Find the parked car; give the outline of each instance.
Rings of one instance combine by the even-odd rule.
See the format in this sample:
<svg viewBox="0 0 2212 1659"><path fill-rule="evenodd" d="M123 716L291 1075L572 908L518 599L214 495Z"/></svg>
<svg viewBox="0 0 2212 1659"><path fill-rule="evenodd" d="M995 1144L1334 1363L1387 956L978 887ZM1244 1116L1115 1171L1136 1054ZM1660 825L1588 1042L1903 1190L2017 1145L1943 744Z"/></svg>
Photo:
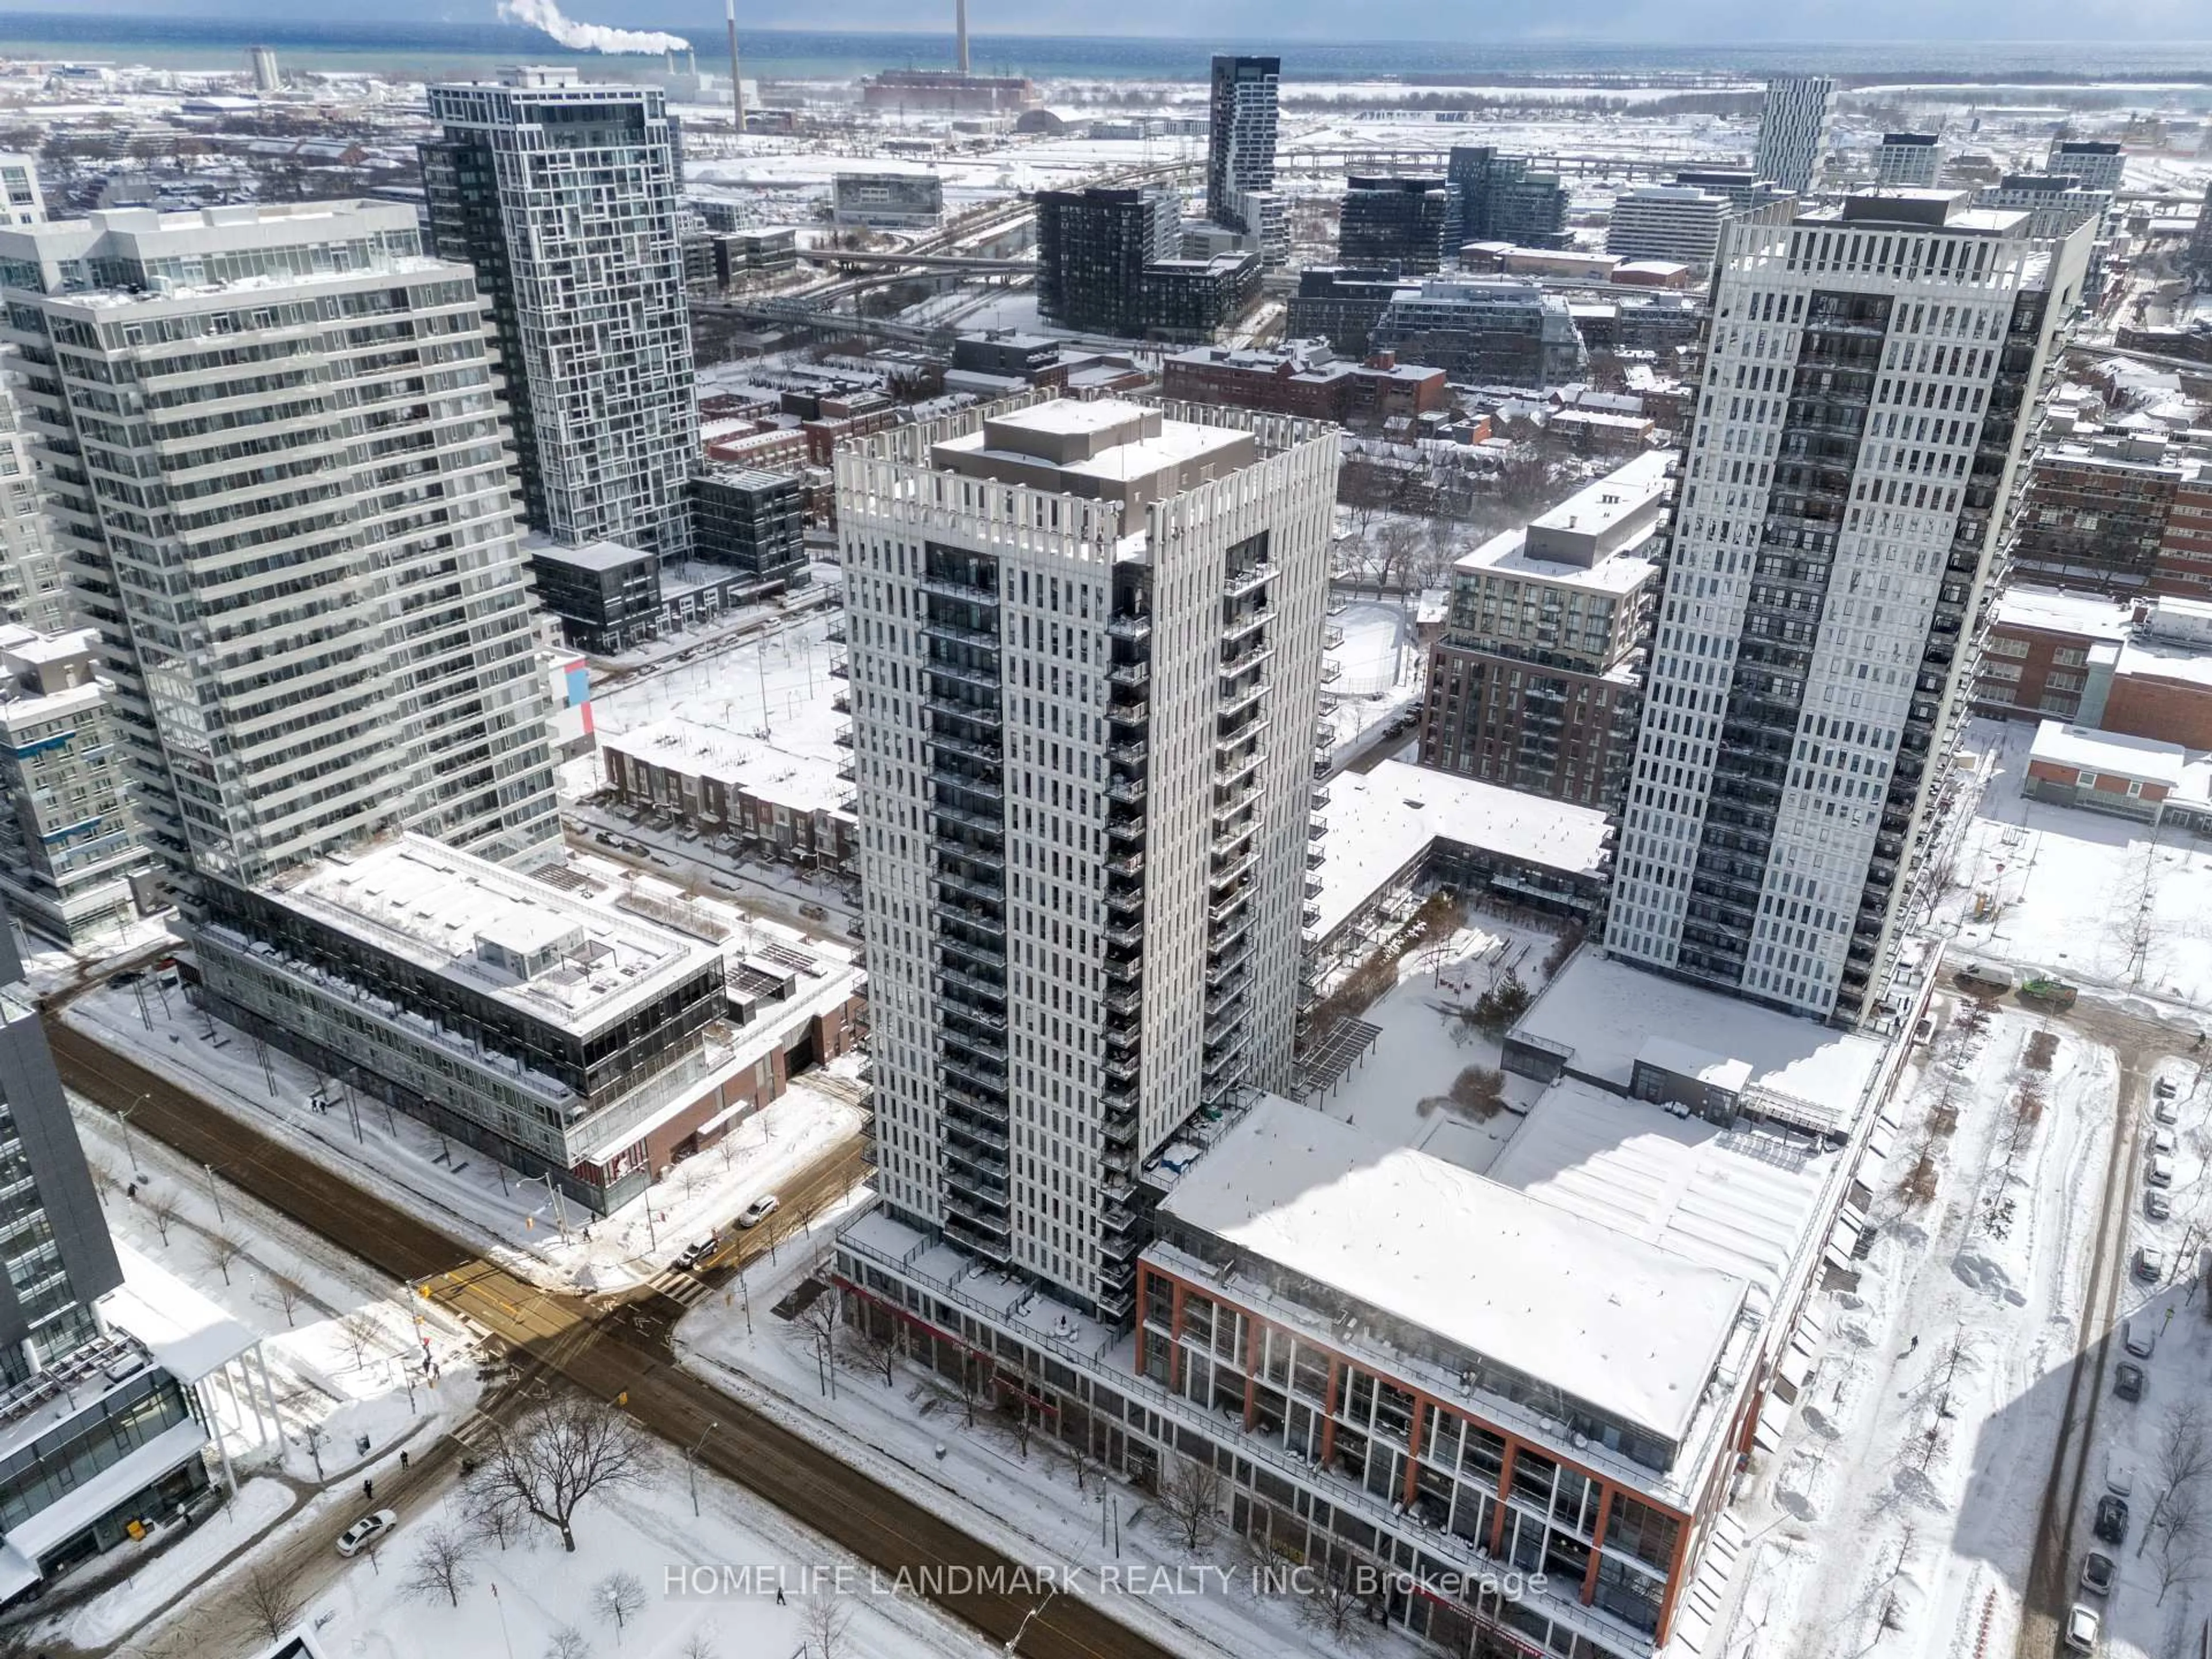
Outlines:
<svg viewBox="0 0 2212 1659"><path fill-rule="evenodd" d="M357 1520L341 1534L337 1543L337 1552L343 1558L351 1558L376 1542L397 1525L397 1516L393 1510L386 1509L375 1511Z"/></svg>
<svg viewBox="0 0 2212 1659"><path fill-rule="evenodd" d="M2093 1650L2096 1645L2100 1621L2099 1613L2083 1604L2075 1602L2069 1609L2063 1628L2063 1640L2066 1646L2077 1651L2087 1652Z"/></svg>
<svg viewBox="0 0 2212 1659"><path fill-rule="evenodd" d="M2178 1151L2178 1141L2173 1128L2160 1126L2154 1127L2151 1139L2151 1146L2154 1153L2171 1155Z"/></svg>
<svg viewBox="0 0 2212 1659"><path fill-rule="evenodd" d="M2096 1536L2101 1540L2116 1545L2124 1543L2126 1536L2129 1516L2128 1504L2121 1498L2109 1494L2100 1498L2097 1506L2094 1529Z"/></svg>
<svg viewBox="0 0 2212 1659"><path fill-rule="evenodd" d="M2145 1211L2148 1217L2155 1221L2162 1221L2170 1218L2171 1212L2171 1200L2165 1192L2154 1188L2147 1191L2145 1200Z"/></svg>
<svg viewBox="0 0 2212 1659"><path fill-rule="evenodd" d="M2147 1359L2154 1355L2158 1336L2158 1328L2148 1322L2139 1326L2130 1321L2123 1322L2124 1346L2127 1353L2135 1358Z"/></svg>
<svg viewBox="0 0 2212 1659"><path fill-rule="evenodd" d="M2178 1120L2178 1106L2176 1102L2170 1098L2159 1098L2153 1102L2153 1115L2159 1125L2173 1125Z"/></svg>
<svg viewBox="0 0 2212 1659"><path fill-rule="evenodd" d="M2162 1098L2171 1098L2178 1093L2177 1084L2170 1078L2162 1076L2156 1079L2154 1085L2155 1095Z"/></svg>
<svg viewBox="0 0 2212 1659"><path fill-rule="evenodd" d="M2162 1249L2156 1245L2146 1244L2138 1248L2134 1259L2133 1270L2136 1278L2148 1283L2156 1283L2164 1278L2165 1265Z"/></svg>
<svg viewBox="0 0 2212 1659"><path fill-rule="evenodd" d="M2146 1374L2142 1366L2124 1360L2116 1367L2115 1392L2119 1399L2131 1402L2142 1400L2145 1389Z"/></svg>
<svg viewBox="0 0 2212 1659"><path fill-rule="evenodd" d="M2090 1551L2084 1556L2080 1573L2080 1583L2084 1589L2094 1594L2102 1595L2109 1593L2115 1576L2115 1566L2112 1559L2098 1551Z"/></svg>
<svg viewBox="0 0 2212 1659"><path fill-rule="evenodd" d="M719 1241L712 1236L688 1246L676 1259L676 1266L681 1269L696 1270L714 1255L719 1248Z"/></svg>
<svg viewBox="0 0 2212 1659"><path fill-rule="evenodd" d="M775 1194L767 1194L757 1198L742 1211L736 1218L736 1224L739 1228L749 1230L758 1225L780 1208L780 1199Z"/></svg>
<svg viewBox="0 0 2212 1659"><path fill-rule="evenodd" d="M2173 1177L2173 1159L2167 1154L2154 1152L2147 1161L2146 1181L2151 1186L2160 1188L2171 1187Z"/></svg>

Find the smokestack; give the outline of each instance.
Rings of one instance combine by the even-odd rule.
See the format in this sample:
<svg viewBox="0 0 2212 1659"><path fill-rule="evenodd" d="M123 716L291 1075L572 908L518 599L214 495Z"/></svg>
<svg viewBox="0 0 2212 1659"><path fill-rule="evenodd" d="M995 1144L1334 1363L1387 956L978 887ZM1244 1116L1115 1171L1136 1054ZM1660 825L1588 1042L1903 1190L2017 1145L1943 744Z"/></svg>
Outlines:
<svg viewBox="0 0 2212 1659"><path fill-rule="evenodd" d="M728 48L737 135L742 138L745 126L744 107L735 16L735 0L726 0Z"/></svg>
<svg viewBox="0 0 2212 1659"><path fill-rule="evenodd" d="M957 68L959 73L965 75L969 72L970 67L968 36L966 0L956 0Z"/></svg>

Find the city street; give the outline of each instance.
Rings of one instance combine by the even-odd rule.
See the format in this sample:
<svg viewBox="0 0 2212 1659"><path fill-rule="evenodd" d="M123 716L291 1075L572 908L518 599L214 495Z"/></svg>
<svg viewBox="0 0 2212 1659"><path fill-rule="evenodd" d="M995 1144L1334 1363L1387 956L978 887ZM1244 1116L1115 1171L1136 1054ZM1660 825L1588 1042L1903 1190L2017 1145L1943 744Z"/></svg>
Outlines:
<svg viewBox="0 0 2212 1659"><path fill-rule="evenodd" d="M392 1205L366 1192L52 1018L46 1030L65 1085L95 1103L115 1109L143 1097L131 1121L193 1161L220 1164L236 1186L387 1273L428 1287L432 1295L511 1347L524 1372L550 1373L604 1401L626 1395L626 1410L671 1444L701 1446L700 1461L885 1573L911 1572L919 1584L951 1565L976 1568L982 1577L1009 1574L1016 1564L672 1364L666 1335L680 1304L664 1283L610 1304L540 1291ZM929 1598L998 1643L1021 1634L1020 1651L1034 1659L1171 1659L1166 1651L1081 1600L1054 1596L1048 1606L997 1594L941 1595ZM851 1186L860 1150L849 1144L820 1162L784 1194L787 1210L801 1216ZM765 1230L740 1245L732 1267L770 1248Z"/></svg>

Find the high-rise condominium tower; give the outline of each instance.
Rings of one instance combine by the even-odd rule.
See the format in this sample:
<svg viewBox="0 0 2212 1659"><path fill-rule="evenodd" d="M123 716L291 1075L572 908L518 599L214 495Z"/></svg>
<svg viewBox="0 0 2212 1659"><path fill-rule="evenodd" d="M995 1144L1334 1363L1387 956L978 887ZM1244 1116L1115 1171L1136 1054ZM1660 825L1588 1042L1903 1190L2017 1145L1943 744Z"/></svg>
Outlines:
<svg viewBox="0 0 2212 1659"><path fill-rule="evenodd" d="M1783 224L1732 224L1716 278L1708 357L1676 513L1607 933L1609 951L1793 1011L1845 1020L1877 1016L1920 841L1971 681L1976 618L2000 542L2042 365L2087 261L2087 231L2053 246L2027 239L2026 214L1968 209L1957 192L1873 192Z"/></svg>
<svg viewBox="0 0 2212 1659"><path fill-rule="evenodd" d="M874 1042L879 1188L892 1211L1113 1320L1130 1311L1142 1231L1133 1183L1141 1164L1202 1109L1234 1102L1243 1086L1287 1087L1297 998L1330 515L1338 463L1334 428L1237 410L1158 409L1111 400L1000 407L866 440L837 459Z"/></svg>
<svg viewBox="0 0 2212 1659"><path fill-rule="evenodd" d="M693 357L677 222L681 175L661 91L652 88L576 84L571 77L533 72L529 85L433 85L428 106L445 135L422 150L436 252L472 264L496 319L529 522L570 545L609 539L674 558L688 551L687 486L698 453Z"/></svg>
<svg viewBox="0 0 2212 1659"><path fill-rule="evenodd" d="M483 306L470 270L423 256L412 210L399 204L343 202L218 209L167 216L137 209L0 232L0 298L27 376L19 393L82 622L100 630L140 818L151 845L179 871L250 883L398 823L500 858L558 842L543 688Z"/></svg>
<svg viewBox="0 0 2212 1659"><path fill-rule="evenodd" d="M1837 87L1835 81L1826 76L1796 76L1775 78L1767 82L1753 169L1759 177L1773 180L1785 191L1802 194L1809 189L1829 145Z"/></svg>
<svg viewBox="0 0 2212 1659"><path fill-rule="evenodd" d="M1208 221L1254 236L1266 263L1280 264L1288 252L1283 202L1275 193L1280 60L1274 57L1216 55L1212 64L1206 206Z"/></svg>

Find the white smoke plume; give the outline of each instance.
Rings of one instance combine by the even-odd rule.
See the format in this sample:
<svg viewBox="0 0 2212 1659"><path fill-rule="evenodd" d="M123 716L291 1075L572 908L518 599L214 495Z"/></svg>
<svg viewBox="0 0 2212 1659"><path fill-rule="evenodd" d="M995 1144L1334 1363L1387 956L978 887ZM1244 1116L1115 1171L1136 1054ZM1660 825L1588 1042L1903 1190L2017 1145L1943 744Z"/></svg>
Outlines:
<svg viewBox="0 0 2212 1659"><path fill-rule="evenodd" d="M688 51L690 43L681 37L661 32L630 30L572 20L563 15L554 0L500 0L497 11L501 19L538 29L562 46L575 51L616 54L655 54Z"/></svg>

